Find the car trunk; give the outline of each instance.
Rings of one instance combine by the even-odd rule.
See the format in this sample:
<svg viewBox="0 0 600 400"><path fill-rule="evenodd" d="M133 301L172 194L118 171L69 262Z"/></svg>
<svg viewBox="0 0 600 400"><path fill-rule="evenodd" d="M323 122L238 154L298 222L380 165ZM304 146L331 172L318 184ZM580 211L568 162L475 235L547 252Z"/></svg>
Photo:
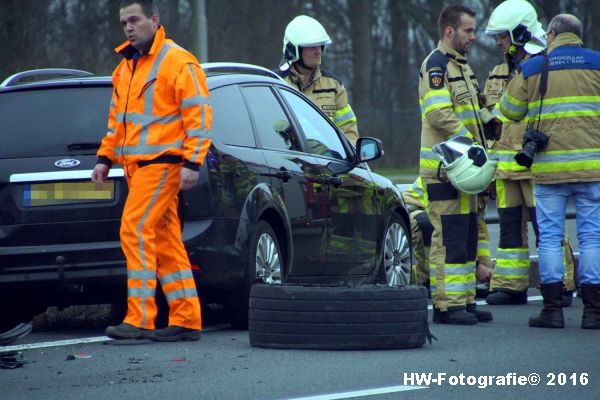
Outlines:
<svg viewBox="0 0 600 400"><path fill-rule="evenodd" d="M91 173L96 161L95 153L102 138L105 134L108 108L111 92L109 85L91 87L65 87L4 93L0 97L0 120L2 124L2 145L0 149L0 256L2 247L46 246L109 241L118 241L119 221L126 193L122 169L112 168L109 181L104 184L91 183Z"/></svg>

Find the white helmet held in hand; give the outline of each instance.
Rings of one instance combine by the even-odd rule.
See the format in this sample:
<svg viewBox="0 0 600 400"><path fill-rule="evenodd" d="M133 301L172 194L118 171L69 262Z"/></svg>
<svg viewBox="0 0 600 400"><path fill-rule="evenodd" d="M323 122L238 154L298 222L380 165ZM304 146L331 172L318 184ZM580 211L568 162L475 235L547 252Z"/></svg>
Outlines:
<svg viewBox="0 0 600 400"><path fill-rule="evenodd" d="M331 39L322 25L315 19L305 15L299 15L292 20L287 26L285 32L283 42L283 58L280 64L280 69L284 71L288 69L290 64L300 59L301 55L300 47L324 46L331 43Z"/></svg>
<svg viewBox="0 0 600 400"><path fill-rule="evenodd" d="M527 0L506 0L495 8L490 17L486 28L485 33L492 35L501 34L507 32L510 36L512 44L518 46L522 46L528 54L536 54L542 51L546 48L545 41L545 32L537 18L537 14L533 6Z"/></svg>
<svg viewBox="0 0 600 400"><path fill-rule="evenodd" d="M462 136L441 143L433 146L432 150L440 159L449 180L454 187L460 191L470 194L476 194L485 190L493 180L497 164L497 160L493 160L489 159L484 148L466 137Z"/></svg>

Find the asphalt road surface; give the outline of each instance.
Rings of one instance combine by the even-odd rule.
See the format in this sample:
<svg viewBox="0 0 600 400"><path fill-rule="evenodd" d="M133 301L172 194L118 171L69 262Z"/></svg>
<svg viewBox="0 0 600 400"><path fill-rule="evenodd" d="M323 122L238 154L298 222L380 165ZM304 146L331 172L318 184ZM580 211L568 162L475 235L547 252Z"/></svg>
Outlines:
<svg viewBox="0 0 600 400"><path fill-rule="evenodd" d="M0 399L165 399L254 399L259 400L300 399L313 400L336 399L504 399L508 398L547 399L600 399L600 331L580 329L582 306L580 299L575 299L573 307L565 309L566 328L557 330L528 328L527 319L541 308L539 293L530 288L530 303L523 306L480 306L494 313L494 322L467 327L430 324L431 331L439 340L418 349L387 351L313 351L265 349L250 347L247 332L231 330L217 310L206 316L206 329L200 342L156 343L145 341L113 341L103 336L105 321L86 321L77 315L48 324L44 330L35 331L11 346L0 347L0 353L17 352L25 363L17 369L0 369ZM497 225L490 224L491 246L493 253L497 242ZM574 221L569 221L568 230L576 251ZM532 255L536 254L532 239Z"/></svg>
<svg viewBox="0 0 600 400"><path fill-rule="evenodd" d="M26 363L20 368L0 370L0 399L7 399L187 399L255 399L259 400L300 399L486 399L524 398L530 399L600 399L600 331L580 329L582 305L576 298L573 307L565 309L566 328L557 330L528 328L527 321L529 316L539 311L541 303L535 290L530 290L530 304L522 306L479 306L494 312L494 322L465 327L430 324L431 331L439 340L418 349L387 351L312 351L267 349L250 347L246 331L236 331L209 321L202 339L197 342L157 343L146 341L112 341L103 336L103 326L64 330L57 325L49 331L32 333L12 346L0 348L0 352L20 351Z"/></svg>

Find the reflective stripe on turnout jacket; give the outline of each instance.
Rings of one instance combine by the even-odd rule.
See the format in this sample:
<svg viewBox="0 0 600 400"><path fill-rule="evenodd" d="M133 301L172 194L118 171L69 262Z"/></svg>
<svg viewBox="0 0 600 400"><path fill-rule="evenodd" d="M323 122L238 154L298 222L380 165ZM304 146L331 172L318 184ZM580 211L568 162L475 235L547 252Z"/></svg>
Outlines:
<svg viewBox="0 0 600 400"><path fill-rule="evenodd" d="M516 163L514 157L522 148L523 136L526 129L526 123L512 121L506 118L498 109L498 104L503 93L511 77L511 73L508 62L504 61L493 68L489 75L485 85L484 92L486 101L485 106L489 108L502 122L502 131L500 139L490 144L488 152L490 158L498 160L495 177L498 179L532 179L531 170Z"/></svg>
<svg viewBox="0 0 600 400"><path fill-rule="evenodd" d="M280 76L310 99L315 104L335 123L350 141L354 145L359 137L357 123L357 119L351 107L348 103L348 97L347 90L334 74L327 70L317 68L311 80L305 88L304 86L301 73L293 65L285 72L277 71Z"/></svg>
<svg viewBox="0 0 600 400"><path fill-rule="evenodd" d="M432 151L432 146L457 136L467 136L481 143L482 130L477 112L479 108L479 89L477 81L465 57L440 42L437 49L430 53L421 66L419 82L419 99L422 117L421 147L420 160L420 175L425 178L437 178L437 170L439 162Z"/></svg>
<svg viewBox="0 0 600 400"><path fill-rule="evenodd" d="M540 76L545 57L534 57L522 63L520 69L509 84L499 106L501 112L507 117L514 120L527 120L536 128L538 113L542 118L538 128L549 137L548 146L535 154L532 170L535 182L544 184L600 181L600 53L592 50L581 48L582 42L577 36L571 33L558 34L549 47L548 61L549 69L547 92L543 100L542 109L540 115Z"/></svg>

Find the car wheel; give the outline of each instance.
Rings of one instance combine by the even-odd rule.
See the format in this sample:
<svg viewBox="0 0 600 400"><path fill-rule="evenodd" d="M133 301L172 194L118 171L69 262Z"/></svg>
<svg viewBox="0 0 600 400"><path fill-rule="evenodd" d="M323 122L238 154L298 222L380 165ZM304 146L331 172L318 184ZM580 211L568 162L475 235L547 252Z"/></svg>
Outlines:
<svg viewBox="0 0 600 400"><path fill-rule="evenodd" d="M253 286L250 296L249 323L249 337L251 346L278 348L343 350L354 349L396 349L421 347L425 342L428 334L427 311L427 294L425 288L418 286L390 287L382 285L365 285L353 287L335 287L257 284Z"/></svg>
<svg viewBox="0 0 600 400"><path fill-rule="evenodd" d="M270 224L265 221L259 221L252 237L249 250L245 277L240 291L235 293L233 299L230 303L230 307L233 313L231 321L234 328L241 329L248 329L248 311L249 299L251 288L254 283L263 283L269 285L281 285L284 268L284 260L277 236Z"/></svg>
<svg viewBox="0 0 600 400"><path fill-rule="evenodd" d="M264 221L260 221L257 228L257 234L252 247L254 255L253 255L255 267L254 281L269 284L282 284L282 255L277 237L270 225Z"/></svg>
<svg viewBox="0 0 600 400"><path fill-rule="evenodd" d="M388 286L405 286L414 283L413 274L413 253L410 233L403 219L398 214L394 213L391 218L385 230L382 253L383 253L382 261L380 269L380 281L384 283Z"/></svg>

